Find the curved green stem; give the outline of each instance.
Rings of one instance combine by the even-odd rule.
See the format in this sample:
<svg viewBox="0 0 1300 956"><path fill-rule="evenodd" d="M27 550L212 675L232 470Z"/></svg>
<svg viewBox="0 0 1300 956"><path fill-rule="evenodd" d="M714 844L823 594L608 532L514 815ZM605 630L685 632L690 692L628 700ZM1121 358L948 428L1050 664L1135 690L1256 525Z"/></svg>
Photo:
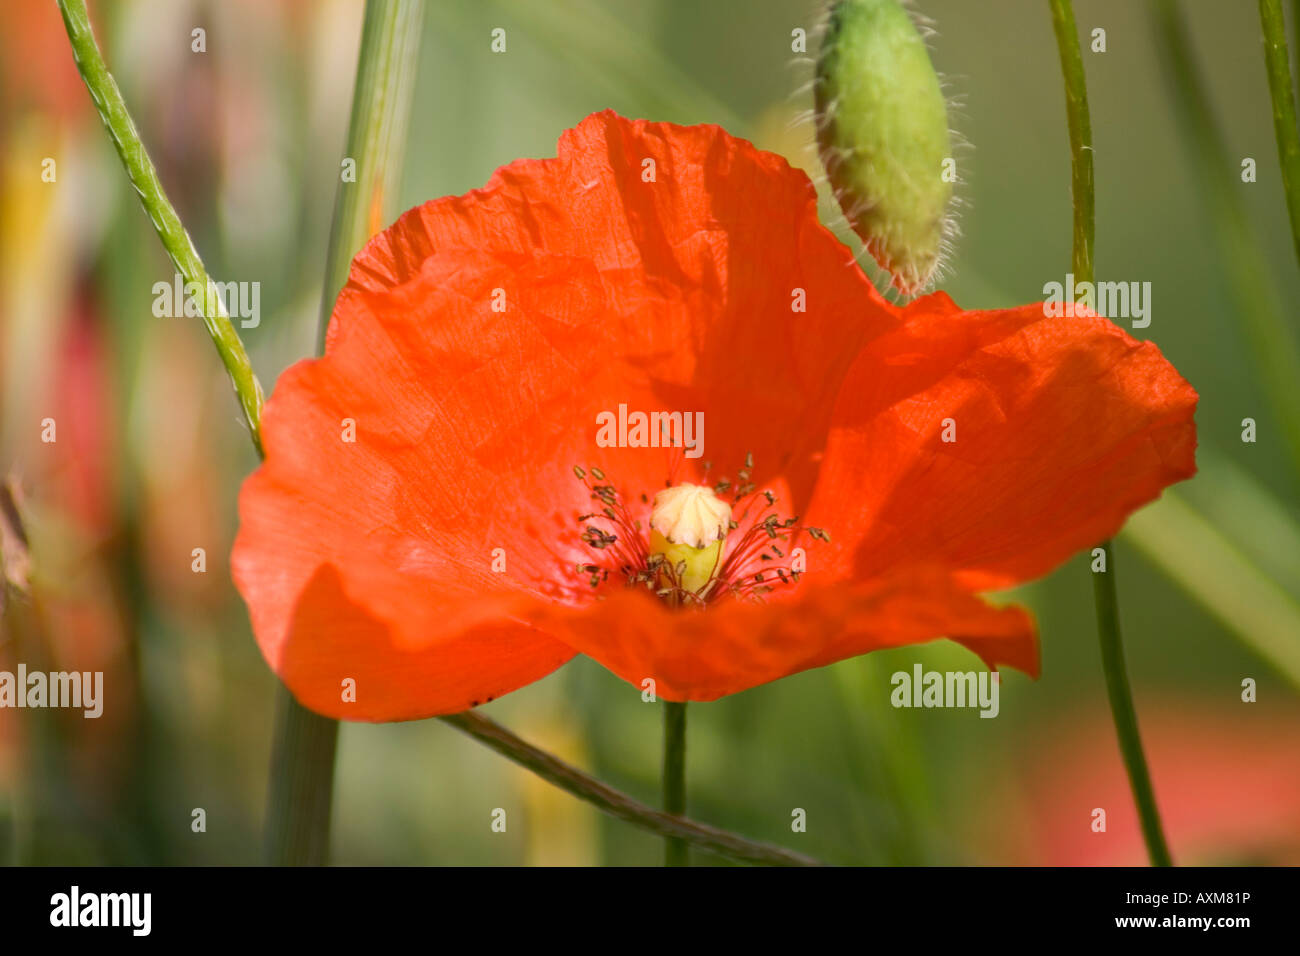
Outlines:
<svg viewBox="0 0 1300 956"><path fill-rule="evenodd" d="M1297 260L1300 261L1300 131L1297 127L1296 105L1291 80L1285 31L1285 21L1280 0L1258 0L1263 36L1264 54L1272 104L1273 120L1290 223Z"/></svg>
<svg viewBox="0 0 1300 956"><path fill-rule="evenodd" d="M680 817L686 813L686 703L664 701L664 744L662 770L662 778L664 813ZM668 836L665 840L665 866L689 866L689 854L687 844L680 837Z"/></svg>
<svg viewBox="0 0 1300 956"><path fill-rule="evenodd" d="M1157 866L1171 865L1170 857L1142 745L1124 659L1111 544L1107 542L1101 546L1104 570L1093 573L1093 588L1104 675L1122 757L1125 764L1151 863ZM1095 229L1093 159L1085 74L1071 0L1049 0L1064 79L1072 162L1073 230L1072 264L1076 283L1093 281L1093 246Z"/></svg>
<svg viewBox="0 0 1300 956"><path fill-rule="evenodd" d="M256 449L261 453L260 420L263 394L242 343L232 323L215 283L210 278L199 255L166 194L113 77L109 74L90 25L84 0L58 0L76 65L130 180L163 245L186 284L203 290L202 295L194 297L202 309L203 321L229 375Z"/></svg>
<svg viewBox="0 0 1300 956"><path fill-rule="evenodd" d="M527 743L502 726L475 710L437 718L468 735L559 788L617 818L658 834L738 861L777 866L824 866L821 861L771 844L748 840L732 833L690 820L680 814L655 810Z"/></svg>

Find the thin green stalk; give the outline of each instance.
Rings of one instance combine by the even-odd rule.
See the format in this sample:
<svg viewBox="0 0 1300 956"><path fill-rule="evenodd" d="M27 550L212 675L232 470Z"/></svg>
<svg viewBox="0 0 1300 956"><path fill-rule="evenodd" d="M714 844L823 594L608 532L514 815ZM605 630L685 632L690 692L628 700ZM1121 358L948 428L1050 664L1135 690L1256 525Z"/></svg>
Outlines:
<svg viewBox="0 0 1300 956"><path fill-rule="evenodd" d="M325 334L335 299L345 282L351 260L367 239L382 226L395 197L414 87L424 9L424 0L368 0L365 11L346 151L340 166L340 180L330 237L320 311L318 350L323 350ZM266 846L267 861L275 865L321 865L328 861L329 827L339 722L307 710L282 686L279 693L267 809Z"/></svg>
<svg viewBox="0 0 1300 956"><path fill-rule="evenodd" d="M1130 782L1150 860L1155 866L1169 866L1171 861L1141 741L1124 659L1112 549L1109 541L1101 545L1104 570L1092 574L1103 669L1119 744ZM1095 230L1095 207L1091 129L1085 75L1071 0L1049 0L1064 80L1072 162L1073 229L1072 264L1076 283L1093 282L1093 245Z"/></svg>
<svg viewBox="0 0 1300 956"><path fill-rule="evenodd" d="M1296 256L1300 262L1300 131L1297 127L1295 99L1291 79L1285 31L1285 21L1280 0L1258 0L1262 28L1265 61L1272 103L1273 119L1285 194Z"/></svg>
<svg viewBox="0 0 1300 956"><path fill-rule="evenodd" d="M398 189L417 68L420 36L424 14L424 0L367 0L346 150L340 169L341 183L337 192L326 265L324 288L319 311L318 352L322 351L333 306L345 282L353 257L373 235L388 224ZM355 182L342 181L343 163L355 162Z"/></svg>
<svg viewBox="0 0 1300 956"><path fill-rule="evenodd" d="M1152 865L1166 867L1172 863L1142 744L1125 661L1119 615L1113 548L1109 541L1102 545L1106 570L1092 574L1092 579L1104 675L1120 748L1132 790L1144 839Z"/></svg>
<svg viewBox="0 0 1300 956"><path fill-rule="evenodd" d="M84 0L58 0L75 62L129 178L164 247L187 286L203 290L202 296L193 296L202 309L203 320L231 380L256 449L261 453L260 420L263 394L241 340L233 326L215 283L211 280L196 249L166 195L116 83L109 72L93 35Z"/></svg>
<svg viewBox="0 0 1300 956"><path fill-rule="evenodd" d="M664 701L664 740L662 778L664 813L675 816L683 816L686 810L686 703ZM687 845L680 837L668 836L665 840L665 866L689 866L689 853Z"/></svg>
<svg viewBox="0 0 1300 956"><path fill-rule="evenodd" d="M265 850L266 863L273 865L321 866L328 863L333 774L338 734L338 721L321 716L301 706L285 686L278 688L266 821Z"/></svg>
<svg viewBox="0 0 1300 956"><path fill-rule="evenodd" d="M693 821L675 812L658 811L595 779L522 740L507 729L475 710L438 718L443 722L463 732L557 787L615 817L657 834L739 861L774 866L824 866L821 861L771 844L748 840L735 834Z"/></svg>
<svg viewBox="0 0 1300 956"><path fill-rule="evenodd" d="M1072 268L1076 285L1094 280L1093 253L1095 230L1095 198L1091 122L1087 98L1086 81L1071 0L1049 0L1065 85L1067 120L1071 150L1072 170L1071 191L1073 202Z"/></svg>

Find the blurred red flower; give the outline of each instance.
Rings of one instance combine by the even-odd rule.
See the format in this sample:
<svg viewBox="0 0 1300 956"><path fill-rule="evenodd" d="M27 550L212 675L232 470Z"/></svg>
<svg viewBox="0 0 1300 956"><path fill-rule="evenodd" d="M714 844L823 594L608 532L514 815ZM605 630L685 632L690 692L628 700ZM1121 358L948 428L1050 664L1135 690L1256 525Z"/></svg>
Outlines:
<svg viewBox="0 0 1300 956"><path fill-rule="evenodd" d="M1046 319L1042 306L969 313L938 293L899 309L879 297L846 248L818 221L815 190L803 172L716 127L634 122L605 111L563 135L556 159L520 160L498 171L485 188L411 209L358 254L332 317L325 356L286 370L265 410L265 463L244 485L232 568L265 658L305 705L335 717L384 721L460 711L542 677L579 652L668 699L706 700L872 650L951 636L994 665L1038 673L1037 637L1026 611L987 605L976 593L1023 583L1117 531L1128 513L1194 472L1196 394L1151 343L1139 343L1102 318ZM715 489L692 499L693 519L735 517L704 587L689 586L650 541L651 495L693 481ZM597 422L630 409L702 415L706 453L700 459L666 448L607 447ZM355 702L340 689L355 680Z"/></svg>
<svg viewBox="0 0 1300 956"><path fill-rule="evenodd" d="M1142 731L1160 811L1175 862L1182 865L1296 865L1300 860L1300 769L1293 760L1300 742L1295 713L1264 710L1262 704L1243 704L1236 712L1220 709L1207 712L1201 702L1156 699L1143 709ZM1073 715L1041 731L1041 740L1019 758L1023 770L1000 775L1018 789L997 788L984 812L976 815L991 862L1048 866L1075 865L1129 866L1146 865L1147 855L1124 767L1114 744L1114 729L1108 713ZM1105 810L1105 831L1093 828L1097 809Z"/></svg>

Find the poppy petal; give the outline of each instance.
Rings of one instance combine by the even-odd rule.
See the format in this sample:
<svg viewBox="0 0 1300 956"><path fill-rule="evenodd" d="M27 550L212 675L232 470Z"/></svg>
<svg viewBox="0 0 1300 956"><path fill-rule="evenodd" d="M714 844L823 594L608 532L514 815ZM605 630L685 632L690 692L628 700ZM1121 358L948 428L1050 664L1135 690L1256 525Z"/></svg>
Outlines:
<svg viewBox="0 0 1300 956"><path fill-rule="evenodd" d="M430 371L448 379L491 362L505 380L536 367L537 347L576 369L587 414L595 410L700 411L708 425L704 456L720 468L734 470L752 453L757 484L784 473L790 482L796 509L805 507L816 479L816 466L840 383L864 342L900 327L899 311L880 297L843 244L819 221L815 189L804 172L719 128L628 120L608 111L592 115L560 138L555 159L520 160L497 171L482 190L431 201L409 211L359 253L331 324L331 342L368 313L391 325L390 313L413 309L423 318L402 341L407 355L422 351L438 359ZM504 277L487 283L482 264L489 259L547 273L554 288L547 291L534 277L519 285L523 296L545 295L553 305L533 319L540 335L526 345L517 330L524 307ZM446 315L445 298L456 294L484 304L472 318ZM507 355L491 351L500 327L517 348ZM494 289L502 290L499 314L486 310ZM462 355L464 365L445 362L448 349ZM591 439L590 416L577 425Z"/></svg>
<svg viewBox="0 0 1300 956"><path fill-rule="evenodd" d="M444 620L430 631L437 639L416 649L399 644L403 631L377 616L371 600L354 600L345 592L342 578L334 565L320 565L300 594L283 640L267 659L304 707L333 718L361 721L409 720L466 710L539 679L574 656L572 651L530 626L514 621L505 613L492 617L493 600L479 601L468 595L441 605L449 618L459 618L457 625ZM427 593L418 601L411 595L410 606L428 621L430 602Z"/></svg>
<svg viewBox="0 0 1300 956"><path fill-rule="evenodd" d="M670 700L708 701L792 674L876 650L930 641L946 635L974 651L991 668L1005 663L1036 677L1040 666L1035 625L1026 611L1017 607L993 607L956 584L942 568L913 569L861 584L802 585L791 599L766 603L731 599L702 611L673 610L643 591L628 589L580 612L546 609L541 621L578 649L636 687L653 678L655 694Z"/></svg>
<svg viewBox="0 0 1300 956"><path fill-rule="evenodd" d="M449 426L428 448L403 431L427 419L447 423L423 392L397 387L367 366L358 377L357 352L295 366L284 374L262 417L267 462L245 482L240 497L241 526L232 555L233 578L249 607L255 635L268 663L304 704L320 712L347 719L398 720L460 710L540 678L572 657L571 649L514 620L537 600L555 597L550 583L570 558L550 548L551 535L535 523L502 526L498 513L482 502L489 489L461 487L463 502L451 478L430 479L430 456L464 454L474 439ZM465 481L488 481L478 469L447 470ZM342 680L354 680L355 702L344 699ZM498 546L505 570L493 568Z"/></svg>
<svg viewBox="0 0 1300 956"><path fill-rule="evenodd" d="M962 312L941 292L909 306L904 328L871 342L858 357L842 389L810 519L832 531L833 542L816 554L817 567L862 579L913 563L937 563L954 571L960 584L975 591L1004 588L1041 576L1081 549L1093 547L1116 533L1129 513L1158 496L1164 487L1194 475L1196 393L1151 342L1140 343L1108 321L1095 315L1049 319L1040 303L1010 310Z"/></svg>

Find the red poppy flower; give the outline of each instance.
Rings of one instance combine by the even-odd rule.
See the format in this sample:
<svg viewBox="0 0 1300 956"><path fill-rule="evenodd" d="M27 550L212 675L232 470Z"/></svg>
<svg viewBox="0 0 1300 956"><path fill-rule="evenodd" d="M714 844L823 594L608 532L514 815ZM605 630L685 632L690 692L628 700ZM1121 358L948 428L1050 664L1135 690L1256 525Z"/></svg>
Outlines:
<svg viewBox="0 0 1300 956"><path fill-rule="evenodd" d="M307 707L340 718L389 721L463 710L538 679L580 652L670 700L706 700L875 649L951 637L986 661L1038 672L1035 626L1023 609L991 607L976 594L1029 580L1117 531L1128 513L1194 471L1194 391L1159 354L1101 318L1046 318L1042 306L965 313L939 293L900 309L884 301L817 216L814 188L802 172L718 128L629 121L606 111L562 135L556 159L518 161L498 171L485 188L411 209L358 254L333 314L324 358L299 363L283 374L263 416L264 465L245 483L232 568L266 660ZM638 447L637 413L682 413L656 422L676 447ZM657 491L699 484L653 511Z"/></svg>

